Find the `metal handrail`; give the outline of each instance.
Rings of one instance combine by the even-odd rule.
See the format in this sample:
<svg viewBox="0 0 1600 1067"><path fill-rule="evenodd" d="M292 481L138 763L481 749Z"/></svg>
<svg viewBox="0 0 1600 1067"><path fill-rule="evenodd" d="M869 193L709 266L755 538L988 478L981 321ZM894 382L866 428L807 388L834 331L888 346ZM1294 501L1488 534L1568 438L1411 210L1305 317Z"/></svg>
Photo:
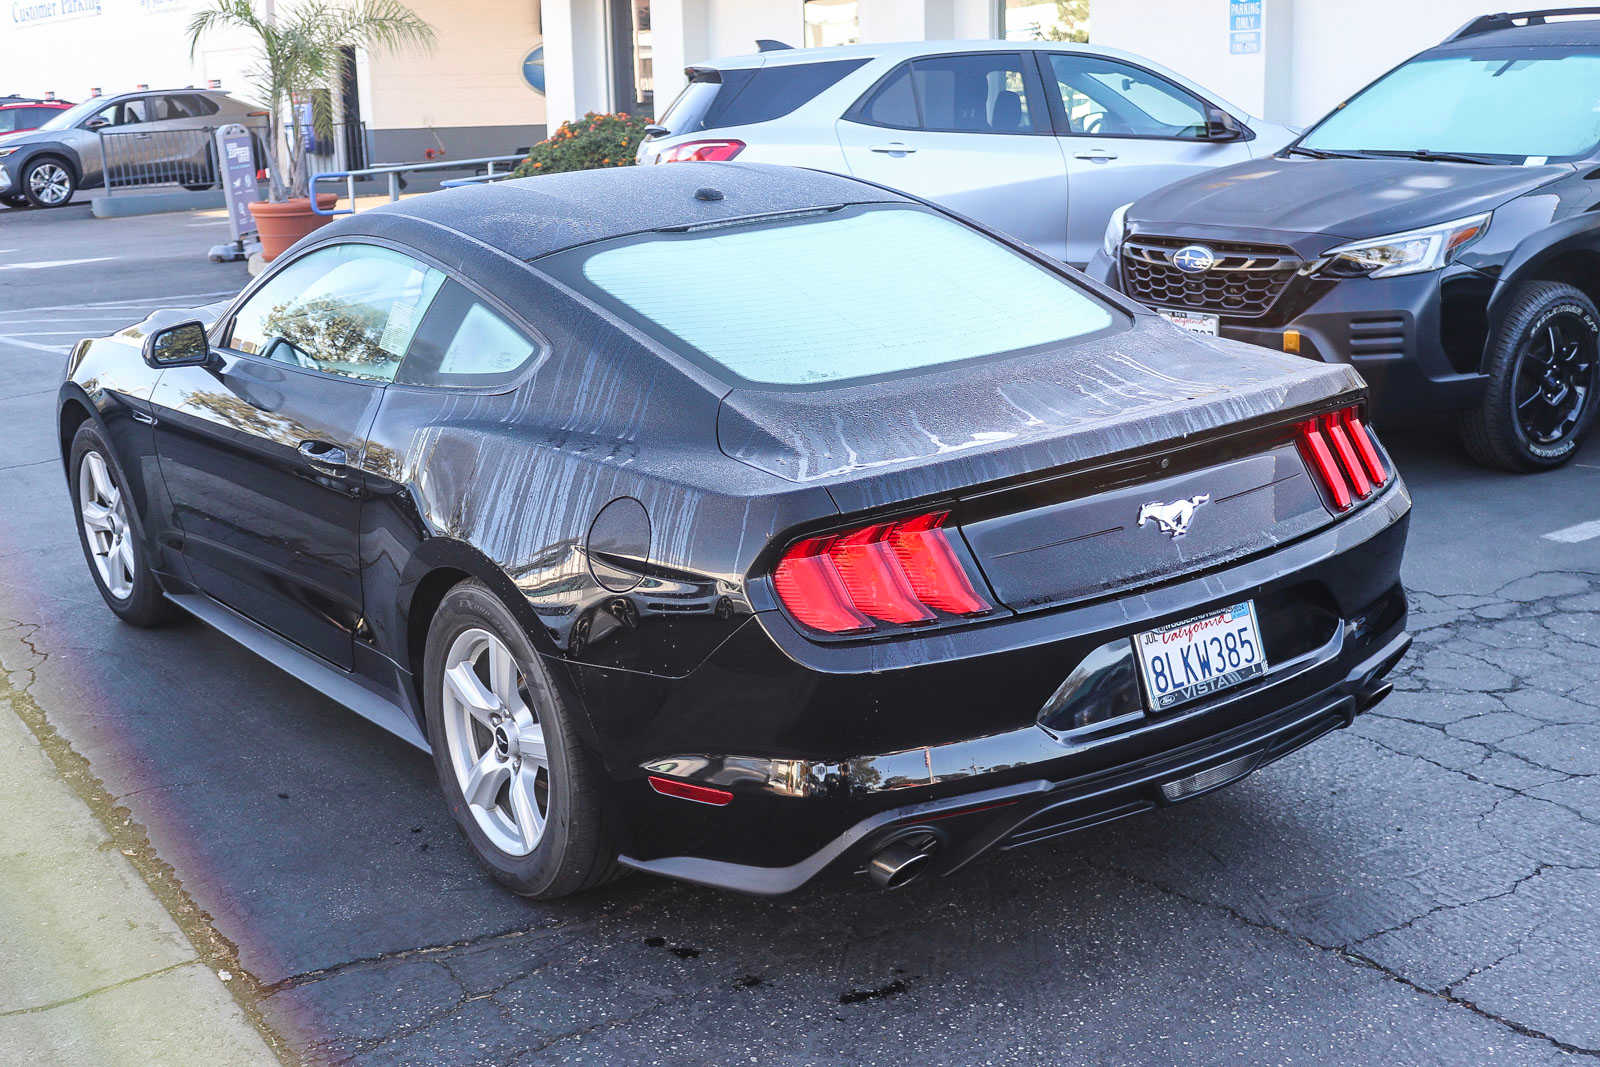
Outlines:
<svg viewBox="0 0 1600 1067"><path fill-rule="evenodd" d="M317 200L317 184L323 181L343 180L347 197L353 204L356 197L355 182L359 178L387 175L389 202L397 202L400 196L400 176L405 173L477 166L487 166L489 173L483 177L496 177L495 167L501 164L520 163L527 153L509 155L461 160L448 160L420 163L396 164L343 171L321 172L311 176L308 190L312 211L320 215L330 216L355 213L355 208L321 210Z"/></svg>
<svg viewBox="0 0 1600 1067"><path fill-rule="evenodd" d="M484 174L444 180L440 182L441 188L454 188L463 186L496 182L510 179L515 177L515 170L499 173L492 172Z"/></svg>

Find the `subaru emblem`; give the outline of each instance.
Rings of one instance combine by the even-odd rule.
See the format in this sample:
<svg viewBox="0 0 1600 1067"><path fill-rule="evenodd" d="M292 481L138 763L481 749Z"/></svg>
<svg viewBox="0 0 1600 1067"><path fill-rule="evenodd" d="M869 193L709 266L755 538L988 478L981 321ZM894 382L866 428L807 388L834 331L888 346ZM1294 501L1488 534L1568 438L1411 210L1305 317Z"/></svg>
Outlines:
<svg viewBox="0 0 1600 1067"><path fill-rule="evenodd" d="M1194 244L1182 247L1172 254L1171 261L1177 268L1187 273L1202 273L1212 268L1216 262L1216 255L1211 249L1202 245Z"/></svg>

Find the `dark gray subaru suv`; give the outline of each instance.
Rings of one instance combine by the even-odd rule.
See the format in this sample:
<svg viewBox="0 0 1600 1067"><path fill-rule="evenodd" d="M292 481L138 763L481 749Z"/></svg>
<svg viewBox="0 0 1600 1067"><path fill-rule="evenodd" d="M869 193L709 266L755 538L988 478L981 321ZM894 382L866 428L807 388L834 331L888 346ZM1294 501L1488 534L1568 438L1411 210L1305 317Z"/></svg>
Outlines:
<svg viewBox="0 0 1600 1067"><path fill-rule="evenodd" d="M1356 367L1369 382L1380 418L1396 419L1426 410L1458 411L1465 446L1481 463L1524 472L1555 467L1571 458L1596 420L1600 384L1600 19L1556 20L1554 15L1600 15L1600 8L1483 16L1379 78L1275 156L1214 171L1167 187L1116 211L1088 272L1186 327Z"/></svg>

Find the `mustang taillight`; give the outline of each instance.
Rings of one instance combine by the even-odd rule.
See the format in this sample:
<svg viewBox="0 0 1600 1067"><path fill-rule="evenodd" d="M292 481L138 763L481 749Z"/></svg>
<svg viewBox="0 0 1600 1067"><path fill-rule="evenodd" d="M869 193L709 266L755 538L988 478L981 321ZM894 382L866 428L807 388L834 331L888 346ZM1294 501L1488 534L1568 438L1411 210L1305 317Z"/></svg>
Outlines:
<svg viewBox="0 0 1600 1067"><path fill-rule="evenodd" d="M795 619L810 628L834 635L872 632L882 622L904 627L936 623L941 616L975 616L994 608L976 589L943 527L949 512L937 512L863 527L843 533L803 539L786 550L773 573L778 597Z"/></svg>
<svg viewBox="0 0 1600 1067"><path fill-rule="evenodd" d="M746 146L744 142L732 139L724 140L704 140L685 142L665 149L657 159L659 163L686 161L725 161L734 159Z"/></svg>
<svg viewBox="0 0 1600 1067"><path fill-rule="evenodd" d="M1356 500L1364 499L1387 482L1389 474L1355 406L1300 423L1296 427L1297 438L1307 462L1327 493L1336 511L1348 510Z"/></svg>

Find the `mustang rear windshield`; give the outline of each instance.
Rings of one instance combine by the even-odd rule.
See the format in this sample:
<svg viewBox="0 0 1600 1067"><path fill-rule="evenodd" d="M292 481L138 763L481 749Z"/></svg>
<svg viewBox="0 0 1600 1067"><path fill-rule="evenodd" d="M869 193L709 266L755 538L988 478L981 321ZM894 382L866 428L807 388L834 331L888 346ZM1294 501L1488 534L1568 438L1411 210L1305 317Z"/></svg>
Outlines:
<svg viewBox="0 0 1600 1067"><path fill-rule="evenodd" d="M1324 119L1301 141L1304 148L1340 153L1450 153L1488 157L1487 162L1538 163L1584 157L1600 142L1600 51L1570 48L1486 48L1479 51L1425 55L1395 69Z"/></svg>
<svg viewBox="0 0 1600 1067"><path fill-rule="evenodd" d="M820 211L763 223L719 225L683 232L659 232L581 250L575 280L614 311L688 355L702 357L724 372L753 383L792 386L821 384L920 369L1054 343L1108 328L1113 322L1112 310L1061 276L965 225L920 208L878 207Z"/></svg>

